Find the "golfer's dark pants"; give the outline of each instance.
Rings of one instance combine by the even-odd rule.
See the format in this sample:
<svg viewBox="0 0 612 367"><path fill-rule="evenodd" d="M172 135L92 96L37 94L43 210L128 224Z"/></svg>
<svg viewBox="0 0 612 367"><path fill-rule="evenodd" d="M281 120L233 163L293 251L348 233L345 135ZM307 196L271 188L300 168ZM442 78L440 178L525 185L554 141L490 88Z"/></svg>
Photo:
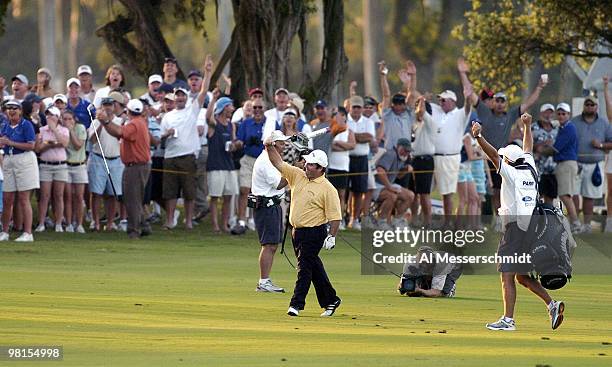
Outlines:
<svg viewBox="0 0 612 367"><path fill-rule="evenodd" d="M326 225L321 226L296 229L293 235L293 243L295 254L297 258L297 278L290 306L300 310L304 309L305 304L305 300L312 282L314 286L319 304L323 309L338 299L336 292L328 278L322 262L318 255L321 249L327 234Z"/></svg>
<svg viewBox="0 0 612 367"><path fill-rule="evenodd" d="M128 224L127 229L128 234L134 233L141 234L141 230L147 225L145 220L142 202L144 197L145 187L150 174L151 166L149 163L140 163L138 164L126 164L123 173L123 199L126 207Z"/></svg>

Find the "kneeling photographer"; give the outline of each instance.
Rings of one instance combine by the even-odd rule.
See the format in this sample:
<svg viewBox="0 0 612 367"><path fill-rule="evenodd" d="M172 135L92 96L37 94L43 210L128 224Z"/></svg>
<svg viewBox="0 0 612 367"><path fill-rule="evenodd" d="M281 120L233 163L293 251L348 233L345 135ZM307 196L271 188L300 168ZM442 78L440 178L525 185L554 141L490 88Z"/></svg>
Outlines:
<svg viewBox="0 0 612 367"><path fill-rule="evenodd" d="M402 295L406 294L410 297L454 297L456 288L456 283L462 273L462 269L460 264L437 262L438 255L444 255L444 251L437 251L428 246L422 246L417 251L416 258L414 263L406 263L402 275L398 288L398 290Z"/></svg>

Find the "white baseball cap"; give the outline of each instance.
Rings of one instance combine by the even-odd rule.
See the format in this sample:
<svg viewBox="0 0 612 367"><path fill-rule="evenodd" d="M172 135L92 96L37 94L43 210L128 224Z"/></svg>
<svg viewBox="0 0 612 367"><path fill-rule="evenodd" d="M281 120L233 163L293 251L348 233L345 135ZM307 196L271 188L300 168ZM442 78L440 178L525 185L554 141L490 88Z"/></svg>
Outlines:
<svg viewBox="0 0 612 367"><path fill-rule="evenodd" d="M57 107L53 106L49 108L45 111L46 114L50 114L59 118L61 114L60 110Z"/></svg>
<svg viewBox="0 0 612 367"><path fill-rule="evenodd" d="M438 97L441 98L446 99L450 99L454 101L455 102L457 101L457 97L455 93L453 91L449 90L446 90L439 94L438 93Z"/></svg>
<svg viewBox="0 0 612 367"><path fill-rule="evenodd" d="M523 157L524 153L522 149L517 145L513 144L510 144L505 147L500 148L498 151L499 155L504 157L513 162L515 162L522 157Z"/></svg>
<svg viewBox="0 0 612 367"><path fill-rule="evenodd" d="M51 76L51 73L49 69L45 67L42 67L37 70L37 74L44 73L50 76Z"/></svg>
<svg viewBox="0 0 612 367"><path fill-rule="evenodd" d="M71 84L75 83L80 87L81 85L80 80L77 78L73 78L75 77L68 79L68 81L66 83L66 87L69 88Z"/></svg>
<svg viewBox="0 0 612 367"><path fill-rule="evenodd" d="M149 75L148 82L149 85L155 82L162 83L163 83L163 79L161 75L157 74L154 74L150 76Z"/></svg>
<svg viewBox="0 0 612 367"><path fill-rule="evenodd" d="M143 104L140 100L136 99L131 99L127 104L127 109L132 112L138 114L142 113L144 108Z"/></svg>
<svg viewBox="0 0 612 367"><path fill-rule="evenodd" d="M323 151L318 149L313 151L310 154L303 156L307 164L308 163L313 164L317 164L323 167L327 167L328 163L328 159L326 153Z"/></svg>
<svg viewBox="0 0 612 367"><path fill-rule="evenodd" d="M54 102L52 97L47 97L42 100L42 104L43 104L45 110L52 106Z"/></svg>
<svg viewBox="0 0 612 367"><path fill-rule="evenodd" d="M66 103L67 105L68 101L67 97L63 94L56 94L53 98L53 102L60 100L65 103Z"/></svg>
<svg viewBox="0 0 612 367"><path fill-rule="evenodd" d="M544 112L545 111L550 110L554 111L555 109L553 105L549 103L545 103L547 104L543 104L540 108L540 112Z"/></svg>
<svg viewBox="0 0 612 367"><path fill-rule="evenodd" d="M562 102L557 105L556 110L562 110L569 113L570 111L571 113L571 109L569 105L569 104Z"/></svg>
<svg viewBox="0 0 612 367"><path fill-rule="evenodd" d="M26 85L29 85L29 81L27 77L23 74L18 74L11 78L11 82L17 80L18 80L22 83Z"/></svg>
<svg viewBox="0 0 612 367"><path fill-rule="evenodd" d="M77 71L77 75L86 74L88 74L93 75L91 67L88 65L82 65L78 67Z"/></svg>
<svg viewBox="0 0 612 367"><path fill-rule="evenodd" d="M273 141L285 141L289 139L290 139L290 137L283 134L282 131L278 130L275 130L271 133L270 138Z"/></svg>

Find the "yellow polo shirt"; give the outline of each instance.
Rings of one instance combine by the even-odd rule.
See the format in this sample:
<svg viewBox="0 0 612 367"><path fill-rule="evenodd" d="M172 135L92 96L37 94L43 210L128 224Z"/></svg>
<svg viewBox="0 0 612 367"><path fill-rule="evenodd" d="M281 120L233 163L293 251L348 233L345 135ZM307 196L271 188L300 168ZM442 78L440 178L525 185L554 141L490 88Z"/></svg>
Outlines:
<svg viewBox="0 0 612 367"><path fill-rule="evenodd" d="M313 180L309 180L306 176L303 170L283 162L281 174L287 181L291 190L290 222L294 228L313 227L321 225L331 221L342 219L340 202L338 192L328 180L323 176Z"/></svg>

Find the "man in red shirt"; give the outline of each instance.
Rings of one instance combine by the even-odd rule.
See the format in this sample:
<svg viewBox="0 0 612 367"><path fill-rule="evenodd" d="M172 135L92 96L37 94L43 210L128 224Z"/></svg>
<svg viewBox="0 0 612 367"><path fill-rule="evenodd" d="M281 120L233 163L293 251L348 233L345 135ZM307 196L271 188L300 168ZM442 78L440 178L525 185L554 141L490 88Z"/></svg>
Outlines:
<svg viewBox="0 0 612 367"><path fill-rule="evenodd" d="M104 127L110 135L120 138L120 157L125 166L123 173L123 201L127 209L128 223L127 234L132 239L151 234L150 225L144 220L143 201L146 184L151 170L150 149L150 138L146 118L143 114L144 108L142 102L136 99L132 99L127 104L127 113L129 120L121 126L110 123L110 119L101 120Z"/></svg>

